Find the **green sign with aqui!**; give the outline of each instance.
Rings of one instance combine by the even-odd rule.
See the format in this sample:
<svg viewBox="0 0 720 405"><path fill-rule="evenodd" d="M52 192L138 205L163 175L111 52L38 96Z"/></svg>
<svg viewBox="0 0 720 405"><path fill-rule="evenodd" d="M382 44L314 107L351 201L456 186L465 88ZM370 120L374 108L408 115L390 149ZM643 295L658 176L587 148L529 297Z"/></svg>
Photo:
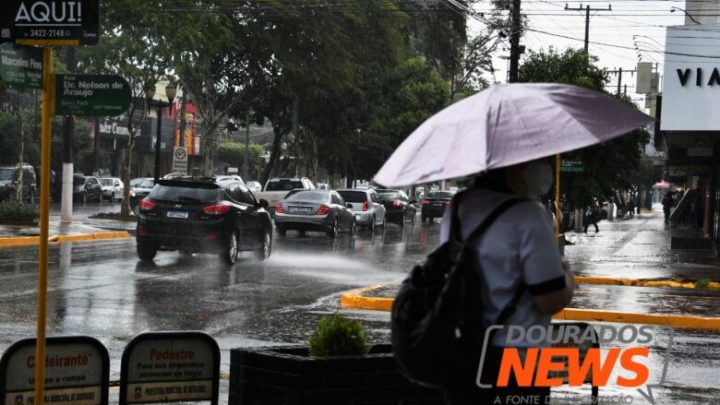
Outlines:
<svg viewBox="0 0 720 405"><path fill-rule="evenodd" d="M112 75L56 75L56 114L61 115L92 116L111 116L120 115L126 111L131 99L131 92L129 84L120 76Z"/></svg>
<svg viewBox="0 0 720 405"><path fill-rule="evenodd" d="M20 87L42 89L43 63L43 52L41 48L15 45L9 43L0 45L0 80L8 84Z"/></svg>

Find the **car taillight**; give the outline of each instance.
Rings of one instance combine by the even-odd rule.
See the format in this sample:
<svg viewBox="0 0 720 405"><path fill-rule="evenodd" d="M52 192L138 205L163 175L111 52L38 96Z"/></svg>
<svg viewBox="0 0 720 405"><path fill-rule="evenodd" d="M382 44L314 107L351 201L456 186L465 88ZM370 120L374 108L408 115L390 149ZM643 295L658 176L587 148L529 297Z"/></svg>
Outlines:
<svg viewBox="0 0 720 405"><path fill-rule="evenodd" d="M369 205L367 199L365 202L364 200L362 207L362 211L368 211L369 209Z"/></svg>
<svg viewBox="0 0 720 405"><path fill-rule="evenodd" d="M277 203L275 207L275 213L279 213L281 214L285 213L284 207L283 207L282 203Z"/></svg>
<svg viewBox="0 0 720 405"><path fill-rule="evenodd" d="M316 215L321 216L326 215L330 213L330 207L325 205L321 205L316 212Z"/></svg>
<svg viewBox="0 0 720 405"><path fill-rule="evenodd" d="M156 206L156 204L152 201L146 198L144 198L139 202L139 206L140 210L146 211L153 210Z"/></svg>
<svg viewBox="0 0 720 405"><path fill-rule="evenodd" d="M395 200L392 202L392 206L396 208L401 207L402 205L401 201L399 200Z"/></svg>
<svg viewBox="0 0 720 405"><path fill-rule="evenodd" d="M422 205L430 205L430 201L425 199L424 198L421 202Z"/></svg>
<svg viewBox="0 0 720 405"><path fill-rule="evenodd" d="M231 208L230 204L224 203L209 205L202 208L203 213L210 215L223 215L229 212Z"/></svg>
<svg viewBox="0 0 720 405"><path fill-rule="evenodd" d="M449 207L451 204L451 200L449 200L444 204Z"/></svg>

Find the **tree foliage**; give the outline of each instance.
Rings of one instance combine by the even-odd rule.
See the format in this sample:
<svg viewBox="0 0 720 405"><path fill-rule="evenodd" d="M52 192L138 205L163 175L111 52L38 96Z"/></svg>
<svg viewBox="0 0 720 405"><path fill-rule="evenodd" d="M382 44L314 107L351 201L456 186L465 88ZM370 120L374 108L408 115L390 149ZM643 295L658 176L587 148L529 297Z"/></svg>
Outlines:
<svg viewBox="0 0 720 405"><path fill-rule="evenodd" d="M612 195L613 190L624 190L633 186L632 180L637 178L637 173L642 170L642 148L649 140L649 135L645 130L639 129L607 142L562 155L563 159L582 161L585 173L564 173L561 178L561 191L572 208L578 208L588 206L594 198L602 198ZM608 73L594 65L597 59L586 54L584 50L568 49L561 53L551 50L547 52L531 52L520 67L520 79L526 82L552 82L578 85L602 92L608 80ZM628 98L621 96L616 96L631 106L636 108Z"/></svg>

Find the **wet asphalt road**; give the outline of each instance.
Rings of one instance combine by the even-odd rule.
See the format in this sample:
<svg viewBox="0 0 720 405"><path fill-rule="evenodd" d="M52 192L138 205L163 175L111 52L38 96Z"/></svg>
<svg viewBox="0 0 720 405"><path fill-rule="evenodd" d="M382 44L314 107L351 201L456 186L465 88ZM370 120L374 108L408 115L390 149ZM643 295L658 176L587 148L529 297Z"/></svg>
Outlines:
<svg viewBox="0 0 720 405"><path fill-rule="evenodd" d="M379 283L396 283L437 244L439 224L421 224L407 224L404 229L389 224L385 231L340 236L334 240L313 232L302 238L294 232L275 240L273 256L262 264L249 257L229 268L212 255L195 255L191 258L183 258L175 252L160 252L153 265L139 262L135 254L135 243L132 239L56 245L51 247L48 301L48 335L85 334L99 339L110 351L112 381L119 379L120 360L124 347L133 335L143 331L200 330L207 332L218 341L222 352L222 373L229 370L229 348L273 344L302 343L310 337L319 316L337 311L340 292ZM651 358L651 375L659 373L665 355L673 356L667 380L656 392L660 403L686 404L709 403L720 396L720 333L678 331L671 352L657 346L657 358ZM35 335L37 248L0 249L0 352L14 341ZM614 309L628 311L682 313L689 312L707 316L720 316L720 294L683 290L609 286L580 286L572 307ZM599 235L570 237L584 249L568 250L568 257L582 275L617 268L616 276L631 277L626 268L637 268L644 260L621 254L634 239L642 233L624 223L612 225L602 223ZM368 311L342 311L349 316L363 321L373 342L388 341L388 313ZM616 388L600 391L632 395L636 403L646 403L639 394ZM559 390L561 394L579 390ZM607 256L611 247L616 254ZM88 206L86 210L104 210ZM587 245L597 244L595 251Z"/></svg>

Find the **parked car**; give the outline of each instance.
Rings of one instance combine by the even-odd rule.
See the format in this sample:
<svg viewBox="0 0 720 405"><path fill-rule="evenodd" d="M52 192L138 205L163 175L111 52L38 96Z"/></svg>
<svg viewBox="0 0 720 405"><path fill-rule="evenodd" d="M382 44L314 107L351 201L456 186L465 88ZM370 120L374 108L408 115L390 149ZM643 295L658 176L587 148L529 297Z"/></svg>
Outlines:
<svg viewBox="0 0 720 405"><path fill-rule="evenodd" d="M103 198L111 202L117 200L122 200L124 191L124 185L119 178L99 178L101 186Z"/></svg>
<svg viewBox="0 0 720 405"><path fill-rule="evenodd" d="M248 181L246 184L246 185L250 191L251 190L253 193L257 193L262 191L262 185L257 181Z"/></svg>
<svg viewBox="0 0 720 405"><path fill-rule="evenodd" d="M270 211L273 212L278 202L282 201L286 196L288 192L294 189L298 189L311 190L316 189L314 185L306 176L301 178L274 178L267 181L263 191L256 193L256 197L260 199L265 199L270 205Z"/></svg>
<svg viewBox="0 0 720 405"><path fill-rule="evenodd" d="M93 176L85 176L80 173L75 173L73 176L73 200L85 203L89 201L93 201L102 202L102 187L98 179Z"/></svg>
<svg viewBox="0 0 720 405"><path fill-rule="evenodd" d="M296 230L303 234L307 231L325 231L329 237L335 237L342 228L352 234L355 229L355 215L346 205L345 201L336 191L328 190L309 190L299 192L276 204L275 211L275 225L280 235L285 235L288 230Z"/></svg>
<svg viewBox="0 0 720 405"><path fill-rule="evenodd" d="M129 185L131 189L134 189L147 180L152 180L155 178L151 177L138 177L140 178L135 178L130 180L130 184Z"/></svg>
<svg viewBox="0 0 720 405"><path fill-rule="evenodd" d="M16 193L20 183L20 171L17 165L11 166L0 166L0 201L15 198ZM38 195L36 174L34 168L28 164L22 165L22 200L27 202L34 203Z"/></svg>
<svg viewBox="0 0 720 405"><path fill-rule="evenodd" d="M269 214L266 210L267 202L262 200L258 201L242 182L235 180L220 181L214 177L196 178L192 176L172 179L161 179L146 198L140 200L136 240L138 257L143 260L152 260L158 250L178 250L184 254L215 252L228 264L236 263L240 251L253 251L257 260L264 260L269 257L272 249L272 221Z"/></svg>
<svg viewBox="0 0 720 405"><path fill-rule="evenodd" d="M144 198L148 196L154 187L155 183L153 178L149 178L130 190L130 206L131 210L137 214L137 209L140 201Z"/></svg>
<svg viewBox="0 0 720 405"><path fill-rule="evenodd" d="M404 221L407 220L414 222L417 210L415 206L410 201L405 192L401 190L383 189L377 191L380 200L386 210L387 220L389 222L395 223L400 226L404 226Z"/></svg>
<svg viewBox="0 0 720 405"><path fill-rule="evenodd" d="M423 195L421 202L421 221L424 222L427 220L431 223L435 218L443 216L446 208L450 203L454 195L455 194L449 191L432 191Z"/></svg>
<svg viewBox="0 0 720 405"><path fill-rule="evenodd" d="M376 191L372 189L345 189L336 191L341 195L348 206L354 213L357 226L362 226L374 231L376 226L385 227L386 221L386 210L381 201Z"/></svg>

